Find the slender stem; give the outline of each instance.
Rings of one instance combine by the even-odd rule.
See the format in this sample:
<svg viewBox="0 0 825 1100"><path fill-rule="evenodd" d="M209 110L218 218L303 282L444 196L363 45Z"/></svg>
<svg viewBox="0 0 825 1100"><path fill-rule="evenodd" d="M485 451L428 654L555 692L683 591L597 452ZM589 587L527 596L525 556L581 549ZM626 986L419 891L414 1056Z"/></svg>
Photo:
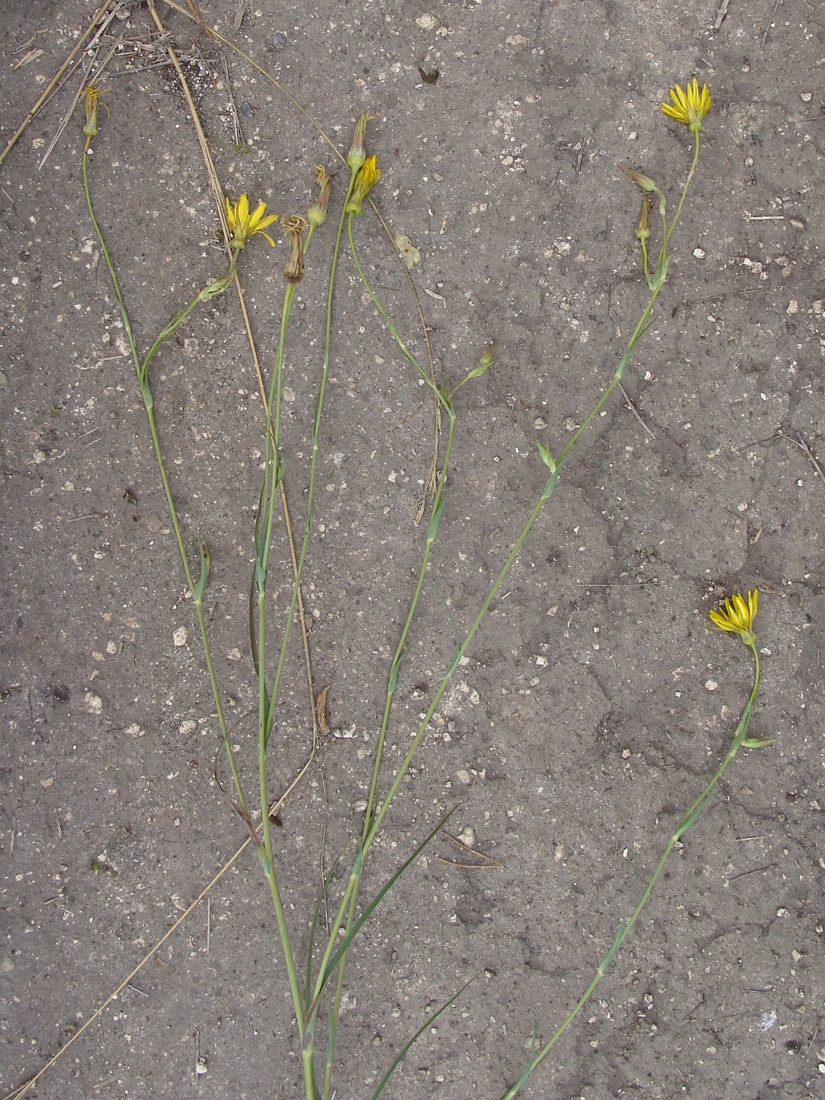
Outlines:
<svg viewBox="0 0 825 1100"><path fill-rule="evenodd" d="M694 152L691 165L678 203L677 208L666 234L664 243L668 244L675 230L680 218L682 210L687 194L698 164L700 148L700 133L696 131L695 135Z"/></svg>
<svg viewBox="0 0 825 1100"><path fill-rule="evenodd" d="M277 699L290 635L312 529L312 515L315 497L320 434L330 359L333 293L339 255L344 216L343 210L335 243L328 287L323 362L313 426L312 445L305 525L297 566L269 703L271 713ZM276 379L280 379L283 365L283 345L289 312L285 304L285 311L282 317L281 336L272 385L275 390L275 420L274 439L278 439L280 412L281 386L276 384ZM344 207L348 201L354 180L353 174L344 201ZM308 248L312 232L311 226L304 251ZM294 292L294 284L290 284L287 293ZM273 717L270 712L269 726ZM270 393L270 408L273 399Z"/></svg>
<svg viewBox="0 0 825 1100"><path fill-rule="evenodd" d="M194 600L201 638L220 729L240 808L243 814L247 815L247 807L226 721L208 639L202 603L202 590L194 581L174 499L166 470L154 413L154 401L148 374L149 363L162 342L189 314L201 298L200 293L182 315L157 338L145 359L141 362L128 313L112 257L94 211L88 177L88 152L92 139L87 135L82 156L82 177L88 212L106 263L132 355L136 373L144 401L156 462L160 475L186 581ZM227 284L233 275L238 257L233 257Z"/></svg>
<svg viewBox="0 0 825 1100"><path fill-rule="evenodd" d="M542 1063L556 1043L581 1012L598 985L612 960L630 933L646 905L674 847L683 835L693 826L708 803L714 790L746 738L754 704L760 686L760 662L755 642L748 645L752 651L754 662L754 676L752 689L735 731L728 751L713 776L683 816L679 824L669 839L652 875L640 899L628 920L621 925L608 952L599 964L591 981L566 1018L539 1052L533 1057L521 1078L504 1096L502 1100L512 1100L535 1069Z"/></svg>
<svg viewBox="0 0 825 1100"><path fill-rule="evenodd" d="M194 581L174 499L166 470L155 419L153 401L146 405L146 410L157 467L160 475L187 584L194 600L204 654L222 739L241 811L246 816L247 807L236 759L232 746L220 692L214 668L206 627L201 596L195 594L198 587ZM148 377L143 382L144 399L151 394Z"/></svg>
<svg viewBox="0 0 825 1100"><path fill-rule="evenodd" d="M270 387L266 433L265 479L262 501L264 507L263 536L257 550L256 581L258 596L259 754L259 781L261 794L264 871L269 881L300 1034L303 1042L302 1057L305 1087L308 1100L315 1100L314 1047L314 1018L310 1021L308 1035L292 949L277 880L268 814L267 751L291 630L311 534L322 417L330 360L333 296L345 214L342 208L333 254L328 287L323 362L314 420L307 506L303 537L271 690L266 691L265 636L265 601L266 573L275 507L275 493L281 477L279 450L283 366L286 334L296 284L288 283L282 311L279 341ZM352 172L344 203L345 208L356 176ZM312 237L312 226L305 245L305 252Z"/></svg>
<svg viewBox="0 0 825 1100"><path fill-rule="evenodd" d="M122 321L132 355L136 372L140 375L140 360L125 303L111 255L106 244L104 236L95 214L92 202L88 177L88 159L87 155L91 146L92 138L87 136L85 140L82 156L82 179L88 212L105 260L109 273Z"/></svg>
<svg viewBox="0 0 825 1100"><path fill-rule="evenodd" d="M373 815L384 745L400 666L409 632L416 612L443 508L446 479L453 445L456 422L456 415L451 401L438 389L402 340L390 318L368 281L358 259L353 232L353 216L350 212L347 225L350 248L354 263L361 279L401 351L433 390L449 418L448 439L432 505L430 522L417 581L388 675L386 699L374 757L373 768L362 833L362 841L367 836ZM330 1012L329 1038L324 1086L324 1100L329 1100L331 1094L333 1062L337 1024L343 991L348 952L344 954L338 969L336 987ZM347 888L348 899L345 932L349 931L355 919L361 876L353 873ZM323 964L319 972L319 977L323 975L337 934L337 925L335 931L329 938Z"/></svg>
<svg viewBox="0 0 825 1100"><path fill-rule="evenodd" d="M390 317L373 290L363 270L358 258L353 236L353 217L358 216L350 213L348 217L348 236L352 258L359 275L373 302L381 314L387 327L402 353L415 368L421 377L434 393L442 406L448 411L446 396L442 392L401 338Z"/></svg>
<svg viewBox="0 0 825 1100"><path fill-rule="evenodd" d="M200 291L192 300L158 335L144 358L140 368L141 376L145 375L152 360L162 345L188 317L198 304L204 301L204 291ZM229 270L226 276L212 285L215 295L222 293L234 278L236 273L238 262L238 249L233 251Z"/></svg>
<svg viewBox="0 0 825 1100"><path fill-rule="evenodd" d="M269 885L299 1033L304 1030L304 1014L297 971L275 867L269 806L267 767L267 748L273 715L273 699L266 688L266 580L279 481L281 476L279 450L279 418L286 330L296 285L288 281L284 297L279 340L270 388L265 437L265 470L262 502L264 509L263 535L256 550L256 574L258 633L258 677L259 693L258 716L258 765L260 796L262 841L259 847L259 856Z"/></svg>
<svg viewBox="0 0 825 1100"><path fill-rule="evenodd" d="M449 408L449 426L444 458L439 475L431 512L431 519L415 589L390 667L384 710L377 744L362 836L365 840L371 824L384 745L400 667L408 634L418 605L437 532L438 525L444 500L444 490L453 446L456 423L456 414L450 403Z"/></svg>

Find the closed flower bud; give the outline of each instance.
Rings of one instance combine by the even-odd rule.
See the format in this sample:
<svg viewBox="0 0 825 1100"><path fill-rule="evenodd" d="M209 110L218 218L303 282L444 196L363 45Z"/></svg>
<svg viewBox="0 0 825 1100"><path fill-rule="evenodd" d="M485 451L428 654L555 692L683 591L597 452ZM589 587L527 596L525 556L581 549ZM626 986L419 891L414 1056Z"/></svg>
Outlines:
<svg viewBox="0 0 825 1100"><path fill-rule="evenodd" d="M368 121L377 117L364 111L357 122L353 139L347 158L347 162L352 172L357 172L362 166L366 159L366 130Z"/></svg>
<svg viewBox="0 0 825 1100"><path fill-rule="evenodd" d="M618 164L619 168L635 183L645 192L658 192L658 188L652 179L642 173L636 171L623 164Z"/></svg>

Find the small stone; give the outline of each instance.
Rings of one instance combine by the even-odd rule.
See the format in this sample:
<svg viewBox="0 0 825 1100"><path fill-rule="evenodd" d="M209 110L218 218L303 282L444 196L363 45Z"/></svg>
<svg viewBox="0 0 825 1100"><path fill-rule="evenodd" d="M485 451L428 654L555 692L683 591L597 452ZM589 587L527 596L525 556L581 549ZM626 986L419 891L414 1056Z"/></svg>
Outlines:
<svg viewBox="0 0 825 1100"><path fill-rule="evenodd" d="M88 713L98 715L102 713L103 707L103 701L101 697L91 692L86 692L84 702L86 712Z"/></svg>

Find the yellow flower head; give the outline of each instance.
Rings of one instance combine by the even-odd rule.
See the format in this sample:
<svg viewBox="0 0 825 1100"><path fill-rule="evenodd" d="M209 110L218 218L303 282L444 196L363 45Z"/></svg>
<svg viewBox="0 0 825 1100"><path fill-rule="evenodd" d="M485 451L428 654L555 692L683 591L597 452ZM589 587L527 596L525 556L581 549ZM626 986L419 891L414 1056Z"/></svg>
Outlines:
<svg viewBox="0 0 825 1100"><path fill-rule="evenodd" d="M362 203L380 178L381 172L377 165L377 157L374 155L367 158L358 172L351 195L346 207L346 212L354 214L360 214L362 210Z"/></svg>
<svg viewBox="0 0 825 1100"><path fill-rule="evenodd" d="M700 133L702 129L702 120L711 108L712 99L706 82L700 90L698 81L695 77L686 87L684 91L678 84L670 89L671 103L665 103L661 105L662 111L666 114L689 127L694 134Z"/></svg>
<svg viewBox="0 0 825 1100"><path fill-rule="evenodd" d="M225 203L227 223L232 238L231 244L234 249L242 249L250 237L259 233L274 247L275 242L264 230L277 220L277 214L265 215L267 204L261 203L250 213L247 195L243 194L234 206L230 203L229 199L225 197Z"/></svg>
<svg viewBox="0 0 825 1100"><path fill-rule="evenodd" d="M752 627L758 608L758 588L747 593L747 603L741 594L737 593L725 600L719 609L710 611L709 615L713 623L722 630L737 633L746 645L753 645L757 639Z"/></svg>
<svg viewBox="0 0 825 1100"><path fill-rule="evenodd" d="M87 137L91 138L97 135L98 131L97 119L98 115L98 102L100 98L105 90L92 83L87 86L85 90L84 99L86 122L83 128L83 132Z"/></svg>

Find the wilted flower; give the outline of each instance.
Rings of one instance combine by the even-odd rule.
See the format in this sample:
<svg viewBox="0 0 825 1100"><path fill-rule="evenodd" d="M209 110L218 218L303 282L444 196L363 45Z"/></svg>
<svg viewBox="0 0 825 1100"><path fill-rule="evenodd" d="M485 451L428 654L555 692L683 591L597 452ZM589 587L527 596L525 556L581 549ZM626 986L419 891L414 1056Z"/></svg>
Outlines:
<svg viewBox="0 0 825 1100"><path fill-rule="evenodd" d="M284 268L284 276L289 282L297 283L302 280L304 273L304 251L303 232L307 227L307 223L301 216L291 216L283 220L283 228L287 230L289 235L289 254L287 263Z"/></svg>
<svg viewBox="0 0 825 1100"><path fill-rule="evenodd" d="M670 89L671 103L665 103L660 107L664 113L688 126L694 134L700 133L702 129L701 121L710 109L712 100L706 83L699 89L698 81L695 77L686 87L684 91L678 84Z"/></svg>
<svg viewBox="0 0 825 1100"><path fill-rule="evenodd" d="M380 178L381 172L377 165L377 157L373 155L365 160L356 177L350 198L346 207L346 212L357 215L362 212L362 203Z"/></svg>
<svg viewBox="0 0 825 1100"><path fill-rule="evenodd" d="M758 588L747 593L747 603L741 594L737 593L725 600L719 609L710 611L709 615L713 623L722 630L737 633L746 645L753 645L756 640L756 636L752 629L754 620L758 609Z"/></svg>
<svg viewBox="0 0 825 1100"><path fill-rule="evenodd" d="M635 235L640 241L644 241L650 236L649 221L649 215L653 204L649 195L646 192L642 197L642 204L637 229Z"/></svg>
<svg viewBox="0 0 825 1100"><path fill-rule="evenodd" d="M97 118L98 114L98 101L105 90L92 83L86 87L84 98L86 122L83 128L83 133L89 138L96 136L98 132Z"/></svg>
<svg viewBox="0 0 825 1100"><path fill-rule="evenodd" d="M320 191L317 201L309 209L307 213L308 224L314 227L322 225L326 219L328 205L330 200L332 178L321 164L314 169Z"/></svg>
<svg viewBox="0 0 825 1100"><path fill-rule="evenodd" d="M233 248L242 249L250 237L259 233L274 247L275 242L264 230L278 219L276 214L266 215L266 203L260 203L250 215L248 197L244 193L233 207L229 200L226 196L225 203L227 223L232 238L231 243Z"/></svg>

